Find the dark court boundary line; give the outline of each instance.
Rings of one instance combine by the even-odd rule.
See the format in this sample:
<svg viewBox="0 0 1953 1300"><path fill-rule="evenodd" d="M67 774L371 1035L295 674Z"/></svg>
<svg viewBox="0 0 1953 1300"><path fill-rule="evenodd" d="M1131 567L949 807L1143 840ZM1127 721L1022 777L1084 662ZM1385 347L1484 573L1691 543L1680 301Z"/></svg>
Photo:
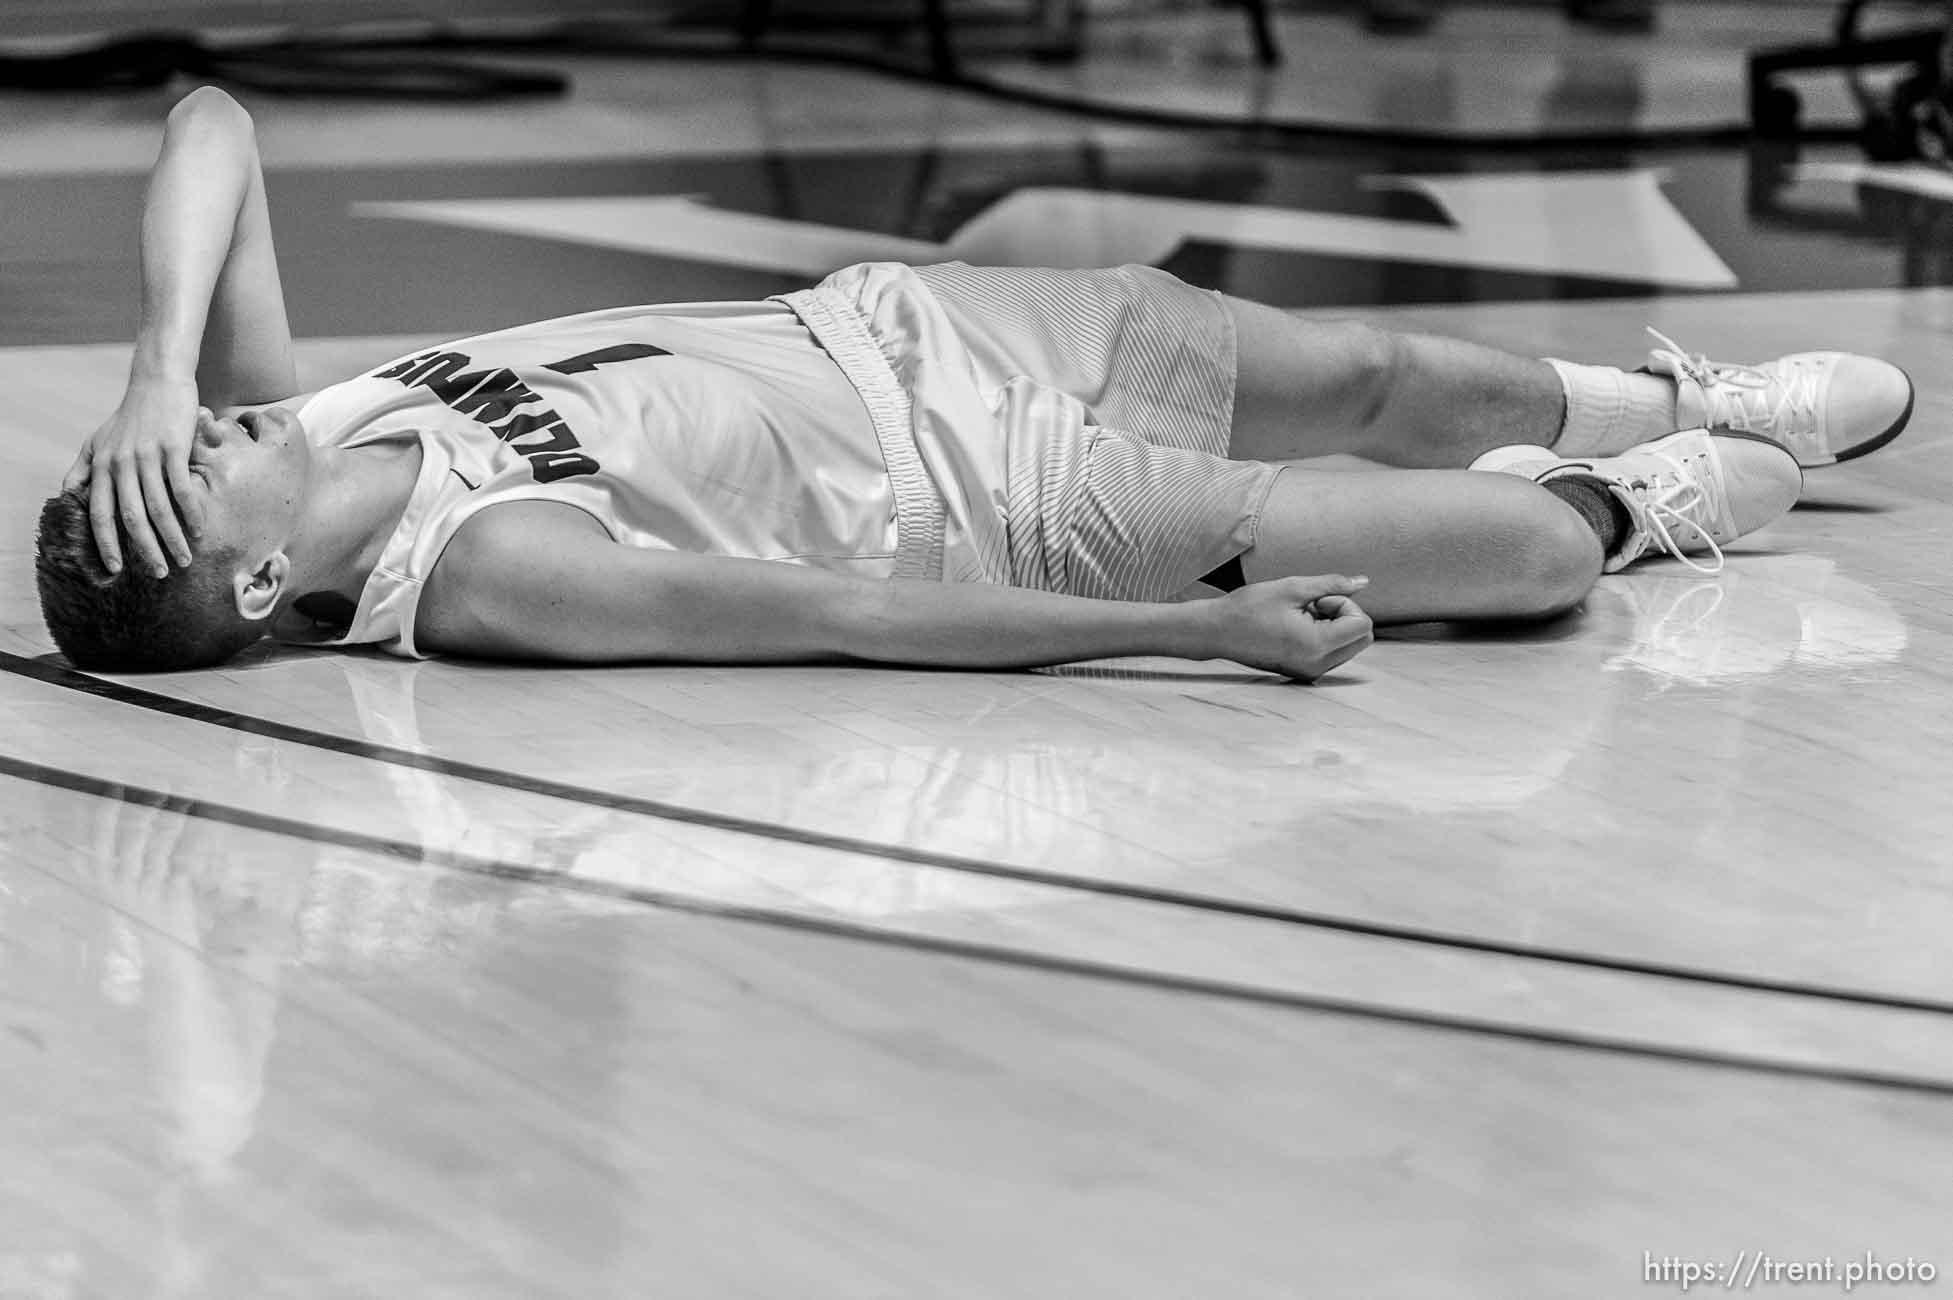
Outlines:
<svg viewBox="0 0 1953 1300"><path fill-rule="evenodd" d="M459 873L636 903L670 912L811 934L1005 967L1039 971L1137 988L1506 1041L1762 1075L1953 1098L1953 1081L1849 1066L1822 1065L1529 1026L1485 1018L1416 1011L1357 1000L1302 993L937 936L908 933L787 910L701 900L643 887L571 875L484 855L427 849L401 840L302 821L91 776L0 754L0 776L132 805L319 844L327 844Z"/></svg>
<svg viewBox="0 0 1953 1300"><path fill-rule="evenodd" d="M84 673L59 663L0 651L0 671L122 704L261 737L598 808L765 839L966 874L1291 926L1572 967L1885 1009L1953 1016L1953 1001L1892 994L1489 939L1469 934L1254 903L989 861L790 826L569 784L321 731L203 704Z"/></svg>

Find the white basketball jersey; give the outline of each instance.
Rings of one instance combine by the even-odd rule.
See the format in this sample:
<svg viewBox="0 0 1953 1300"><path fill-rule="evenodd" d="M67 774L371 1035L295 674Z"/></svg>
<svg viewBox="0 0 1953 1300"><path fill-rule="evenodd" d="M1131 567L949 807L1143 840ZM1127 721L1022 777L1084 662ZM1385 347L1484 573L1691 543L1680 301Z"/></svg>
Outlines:
<svg viewBox="0 0 1953 1300"><path fill-rule="evenodd" d="M319 392L298 413L310 439L321 445L345 446L417 436L424 460L408 505L339 643L374 643L401 655L417 655L413 626L421 587L460 525L482 508L506 501L547 499L586 510L619 544L793 562L875 578L890 577L897 551L895 498L871 415L851 382L786 305L772 301L625 307L537 323L426 349Z"/></svg>

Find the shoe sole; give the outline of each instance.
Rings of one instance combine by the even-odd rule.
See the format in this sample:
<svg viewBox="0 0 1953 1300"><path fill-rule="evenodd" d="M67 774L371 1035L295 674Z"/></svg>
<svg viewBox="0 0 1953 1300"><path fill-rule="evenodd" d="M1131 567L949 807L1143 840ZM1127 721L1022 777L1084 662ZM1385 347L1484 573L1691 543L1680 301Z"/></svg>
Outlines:
<svg viewBox="0 0 1953 1300"><path fill-rule="evenodd" d="M1916 396L1916 389L1907 373L1908 399L1903 411L1891 426L1878 435L1835 454L1832 460L1807 467L1821 467L1825 465L1841 463L1866 455L1883 447L1895 439L1906 427L1913 413Z"/></svg>

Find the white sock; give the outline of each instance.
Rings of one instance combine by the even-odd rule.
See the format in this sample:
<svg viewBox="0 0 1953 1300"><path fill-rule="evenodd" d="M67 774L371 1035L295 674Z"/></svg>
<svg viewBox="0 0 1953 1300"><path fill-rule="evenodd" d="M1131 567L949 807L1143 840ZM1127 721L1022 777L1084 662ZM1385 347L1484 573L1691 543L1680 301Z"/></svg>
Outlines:
<svg viewBox="0 0 1953 1300"><path fill-rule="evenodd" d="M1561 380L1566 401L1566 415L1560 435L1550 446L1560 455L1571 458L1611 455L1676 431L1676 382L1664 375L1627 372L1610 367L1586 365L1548 358Z"/></svg>

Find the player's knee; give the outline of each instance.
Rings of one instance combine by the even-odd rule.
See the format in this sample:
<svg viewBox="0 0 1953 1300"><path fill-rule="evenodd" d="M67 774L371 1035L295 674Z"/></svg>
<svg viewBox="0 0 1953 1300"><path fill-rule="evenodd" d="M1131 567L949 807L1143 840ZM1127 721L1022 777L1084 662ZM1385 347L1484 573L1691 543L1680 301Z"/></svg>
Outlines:
<svg viewBox="0 0 1953 1300"><path fill-rule="evenodd" d="M1528 511L1518 523L1517 553L1522 557L1516 568L1513 598L1517 614L1527 617L1552 617L1573 609L1584 599L1601 573L1604 558L1595 531L1571 510L1539 509Z"/></svg>

